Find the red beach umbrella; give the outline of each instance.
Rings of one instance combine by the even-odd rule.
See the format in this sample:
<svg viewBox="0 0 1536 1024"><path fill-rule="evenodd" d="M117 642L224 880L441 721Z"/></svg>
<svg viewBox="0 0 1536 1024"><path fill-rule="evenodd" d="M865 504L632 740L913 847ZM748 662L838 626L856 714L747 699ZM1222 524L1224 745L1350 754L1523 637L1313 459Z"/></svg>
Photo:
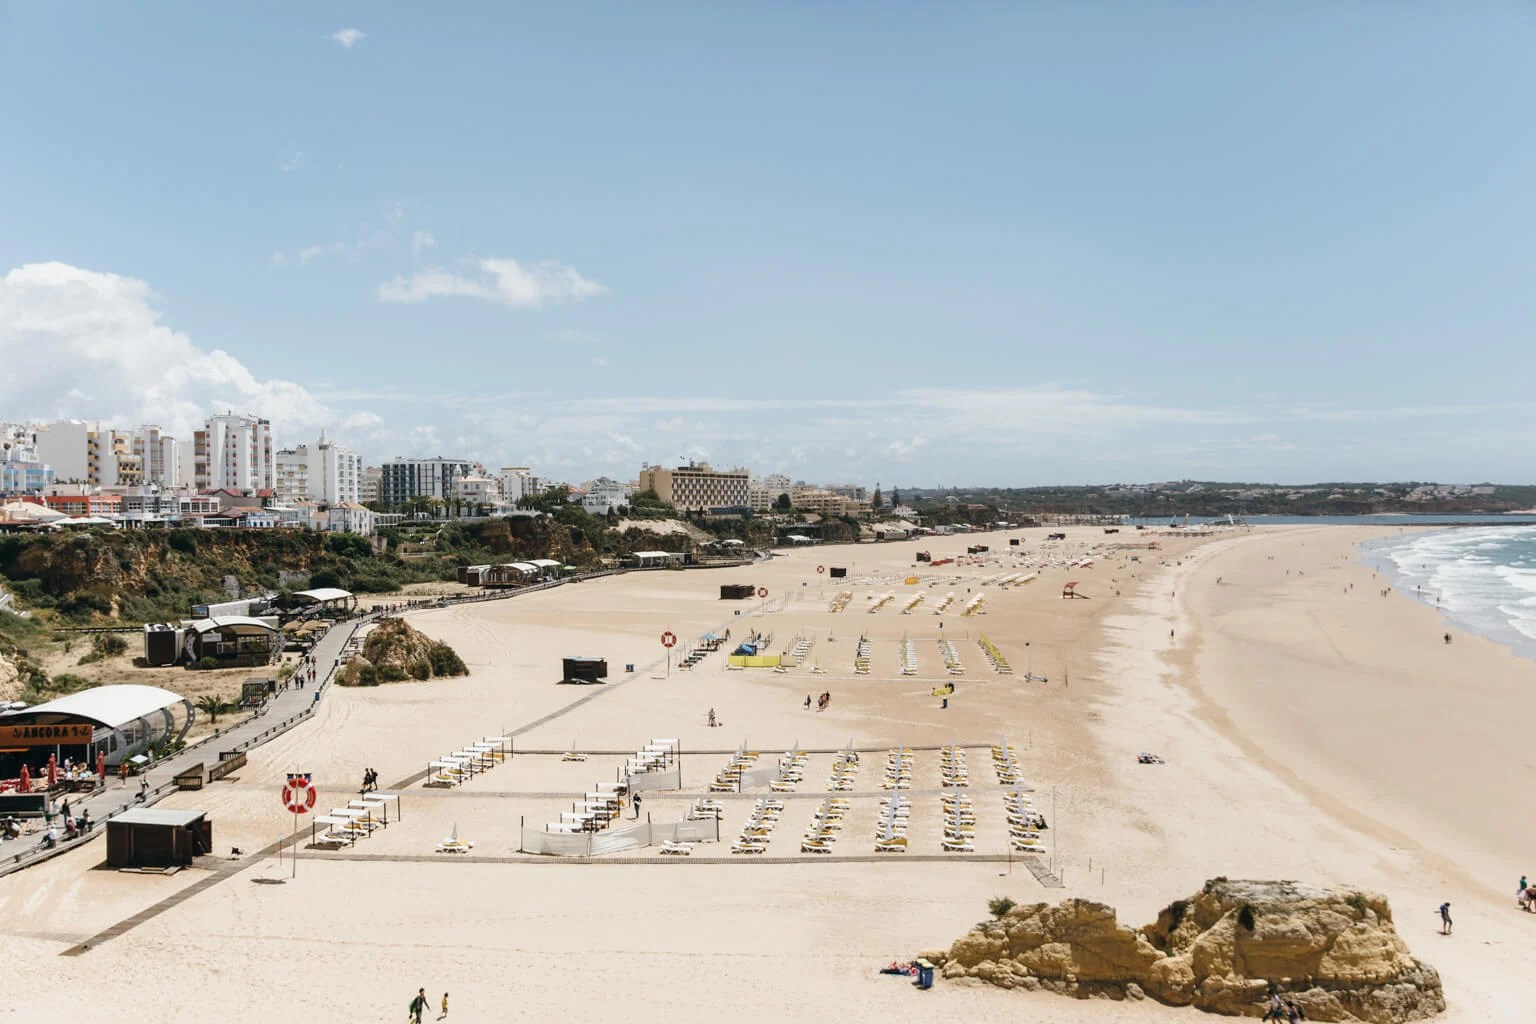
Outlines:
<svg viewBox="0 0 1536 1024"><path fill-rule="evenodd" d="M20 770L17 791L20 793L31 793L31 774L29 768L24 764Z"/></svg>
<svg viewBox="0 0 1536 1024"><path fill-rule="evenodd" d="M58 785L59 769L56 753L50 753L47 767L47 778L48 786L50 790Z"/></svg>

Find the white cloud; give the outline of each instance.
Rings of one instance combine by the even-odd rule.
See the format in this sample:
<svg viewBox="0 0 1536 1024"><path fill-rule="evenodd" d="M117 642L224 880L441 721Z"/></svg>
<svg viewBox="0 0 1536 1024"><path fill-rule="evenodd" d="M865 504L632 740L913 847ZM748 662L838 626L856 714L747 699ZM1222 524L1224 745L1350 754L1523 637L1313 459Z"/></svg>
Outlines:
<svg viewBox="0 0 1536 1024"><path fill-rule="evenodd" d="M280 164L280 170L285 173L293 172L303 168L305 161L305 155L303 151L296 151L293 156Z"/></svg>
<svg viewBox="0 0 1536 1024"><path fill-rule="evenodd" d="M287 260L286 254L280 250L273 250L271 257L273 263L280 266L286 264Z"/></svg>
<svg viewBox="0 0 1536 1024"><path fill-rule="evenodd" d="M412 256L418 258L423 251L436 246L436 241L432 234L423 230L416 230L411 237L410 247Z"/></svg>
<svg viewBox="0 0 1536 1024"><path fill-rule="evenodd" d="M323 255L339 253L346 249L346 243L338 242L311 245L298 250L296 257L300 265L305 265Z"/></svg>
<svg viewBox="0 0 1536 1024"><path fill-rule="evenodd" d="M189 337L162 324L149 285L141 280L54 262L22 265L0 277L0 362L7 370L0 378L0 405L12 419L89 418L115 424L156 423L175 436L188 439L210 412L232 409L270 418L283 438L298 436L325 425L336 414L299 384L283 380L261 380L227 351L200 349Z"/></svg>
<svg viewBox="0 0 1536 1024"><path fill-rule="evenodd" d="M329 38L340 44L344 49L351 49L367 35L356 27L348 27L331 34Z"/></svg>
<svg viewBox="0 0 1536 1024"><path fill-rule="evenodd" d="M570 266L552 260L525 265L511 259L489 258L473 261L481 273L473 277L434 268L395 278L378 286L378 297L385 302L416 303L439 297L477 298L518 309L539 307L552 303L577 301L606 293L604 286L583 276Z"/></svg>

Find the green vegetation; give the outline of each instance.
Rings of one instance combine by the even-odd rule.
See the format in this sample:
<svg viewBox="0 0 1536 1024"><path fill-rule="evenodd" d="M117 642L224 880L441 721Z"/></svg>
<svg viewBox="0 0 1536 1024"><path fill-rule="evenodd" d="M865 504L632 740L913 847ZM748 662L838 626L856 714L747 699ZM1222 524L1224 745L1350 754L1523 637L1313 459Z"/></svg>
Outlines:
<svg viewBox="0 0 1536 1024"><path fill-rule="evenodd" d="M237 704L226 701L215 695L206 695L199 699L195 706L197 711L205 715L211 723L216 723L220 715L236 710Z"/></svg>
<svg viewBox="0 0 1536 1024"><path fill-rule="evenodd" d="M108 633L102 633L91 636L91 650L77 661L79 665L89 664L101 661L109 657L118 656L128 652L128 641L118 634Z"/></svg>
<svg viewBox="0 0 1536 1024"><path fill-rule="evenodd" d="M1157 484L908 490L906 499L927 519L939 523L983 521L968 514L987 510L1031 514L1121 515L1156 518L1190 515L1343 515L1397 513L1439 514L1499 513L1536 507L1536 486L1504 485L1452 488L1416 482L1367 483L1355 482L1323 482L1297 485L1184 480ZM900 492L892 490L893 504Z"/></svg>
<svg viewBox="0 0 1536 1024"><path fill-rule="evenodd" d="M993 917L1000 919L1016 906L1015 902L1011 898L1005 897L994 897L988 901L988 908Z"/></svg>

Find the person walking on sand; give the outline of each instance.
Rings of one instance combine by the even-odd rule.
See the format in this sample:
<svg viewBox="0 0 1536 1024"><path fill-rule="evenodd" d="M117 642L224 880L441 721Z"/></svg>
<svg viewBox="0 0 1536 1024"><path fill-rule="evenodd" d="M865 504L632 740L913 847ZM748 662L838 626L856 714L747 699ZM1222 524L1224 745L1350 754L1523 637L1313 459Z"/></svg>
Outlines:
<svg viewBox="0 0 1536 1024"><path fill-rule="evenodd" d="M640 794L636 793L633 798L632 804L634 812L634 818L637 820L639 816L641 807L642 799Z"/></svg>
<svg viewBox="0 0 1536 1024"><path fill-rule="evenodd" d="M441 1012L438 1020L443 1020L448 1016L449 998L449 994L444 992L441 1003Z"/></svg>
<svg viewBox="0 0 1536 1024"><path fill-rule="evenodd" d="M414 1024L420 1024L427 1004L423 986L408 1005L408 1020Z"/></svg>
<svg viewBox="0 0 1536 1024"><path fill-rule="evenodd" d="M1441 934L1446 935L1452 934L1453 923L1450 911L1451 902L1447 901L1440 904L1439 911L1442 923Z"/></svg>

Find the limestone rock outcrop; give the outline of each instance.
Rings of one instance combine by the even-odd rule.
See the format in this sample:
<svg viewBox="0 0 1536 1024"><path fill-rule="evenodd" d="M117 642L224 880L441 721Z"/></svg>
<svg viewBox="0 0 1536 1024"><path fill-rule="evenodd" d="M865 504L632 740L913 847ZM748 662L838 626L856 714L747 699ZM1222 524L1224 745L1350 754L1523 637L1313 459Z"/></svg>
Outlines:
<svg viewBox="0 0 1536 1024"><path fill-rule="evenodd" d="M1309 1020L1393 1024L1430 1017L1446 1008L1437 971L1413 957L1395 930L1385 897L1365 891L1324 889L1291 882L1230 881L1217 878L1192 897L1169 904L1156 921L1136 931L1120 925L1111 906L1083 899L1015 907L997 920L982 923L936 957L945 978L977 980L1007 988L1044 989L1078 997L1143 998L1230 1015L1258 1017L1265 1012L1271 987L1303 1007Z"/></svg>

